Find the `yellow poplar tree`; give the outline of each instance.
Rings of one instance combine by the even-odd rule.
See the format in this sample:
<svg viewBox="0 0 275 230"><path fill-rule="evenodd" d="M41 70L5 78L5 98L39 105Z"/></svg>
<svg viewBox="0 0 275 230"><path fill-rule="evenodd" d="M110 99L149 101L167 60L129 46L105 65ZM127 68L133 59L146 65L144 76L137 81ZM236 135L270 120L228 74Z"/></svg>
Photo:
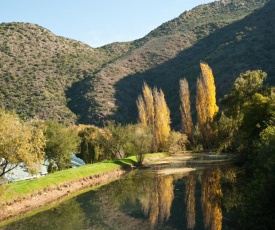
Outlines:
<svg viewBox="0 0 275 230"><path fill-rule="evenodd" d="M152 126L154 123L154 100L152 91L149 86L145 83L144 82L142 93L143 96L139 95L141 96L138 97L137 104L139 115L139 122L145 125L146 126Z"/></svg>
<svg viewBox="0 0 275 230"><path fill-rule="evenodd" d="M146 126L148 125L147 122L146 110L144 100L142 96L140 95L137 100L137 104L138 112L139 122L144 125Z"/></svg>
<svg viewBox="0 0 275 230"><path fill-rule="evenodd" d="M159 91L155 88L153 93L146 83L144 83L142 94L138 97L137 101L137 105L139 117L139 122L147 127L149 127L151 130L153 138L153 142L152 151L164 150L168 142L169 137L171 129L170 128L170 112L165 100L162 90Z"/></svg>
<svg viewBox="0 0 275 230"><path fill-rule="evenodd" d="M185 78L182 80L180 80L180 96L181 104L180 109L181 113L182 129L182 133L186 134L190 142L192 140L193 126L192 118L191 114L190 97L189 86L187 81Z"/></svg>
<svg viewBox="0 0 275 230"><path fill-rule="evenodd" d="M154 113L155 115L154 108L154 100L152 91L146 83L144 83L143 90L143 94L145 106L145 109L147 117L147 123L149 126L154 125Z"/></svg>
<svg viewBox="0 0 275 230"><path fill-rule="evenodd" d="M216 89L214 81L214 77L211 69L208 64L204 63L200 63L200 66L202 73L200 77L197 81L197 88L196 105L198 122L198 126L206 146L210 147L211 143L210 143L212 138L214 134L214 132L211 128L211 124L213 120L214 116L218 111L218 107L216 104Z"/></svg>
<svg viewBox="0 0 275 230"><path fill-rule="evenodd" d="M170 120L170 111L166 103L162 90L158 91L155 87L154 91L155 111L155 133L157 148L159 150L164 150L168 143L168 141L171 129L170 126L171 121Z"/></svg>

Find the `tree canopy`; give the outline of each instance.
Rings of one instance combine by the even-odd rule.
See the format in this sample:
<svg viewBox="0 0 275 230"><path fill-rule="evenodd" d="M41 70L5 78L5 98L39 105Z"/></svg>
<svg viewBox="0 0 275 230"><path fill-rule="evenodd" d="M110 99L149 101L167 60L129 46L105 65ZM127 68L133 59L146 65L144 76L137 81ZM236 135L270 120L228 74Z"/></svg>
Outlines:
<svg viewBox="0 0 275 230"><path fill-rule="evenodd" d="M44 159L44 154L45 138L43 134L44 127L40 123L36 121L22 122L17 115L5 112L6 111L2 110L0 112L0 176L1 176L10 171L16 167L21 163L23 163L31 173L37 172L40 166L40 162Z"/></svg>

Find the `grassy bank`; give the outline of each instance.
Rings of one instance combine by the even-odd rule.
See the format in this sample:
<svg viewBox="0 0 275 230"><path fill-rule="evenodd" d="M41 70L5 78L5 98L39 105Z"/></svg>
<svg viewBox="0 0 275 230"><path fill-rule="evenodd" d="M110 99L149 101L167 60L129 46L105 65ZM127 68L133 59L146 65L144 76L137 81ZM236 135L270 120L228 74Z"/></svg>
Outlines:
<svg viewBox="0 0 275 230"><path fill-rule="evenodd" d="M121 168L134 165L137 163L136 157L132 156L124 159L115 160L86 165L81 167L69 169L61 171L56 172L40 178L34 180L30 180L22 181L11 183L6 185L5 192L1 198L0 204L12 202L14 200L19 200L41 191L67 183L81 179L90 176L101 173L108 172ZM148 159L157 157L161 157L165 154L161 153L157 153L153 154L146 154L145 158Z"/></svg>

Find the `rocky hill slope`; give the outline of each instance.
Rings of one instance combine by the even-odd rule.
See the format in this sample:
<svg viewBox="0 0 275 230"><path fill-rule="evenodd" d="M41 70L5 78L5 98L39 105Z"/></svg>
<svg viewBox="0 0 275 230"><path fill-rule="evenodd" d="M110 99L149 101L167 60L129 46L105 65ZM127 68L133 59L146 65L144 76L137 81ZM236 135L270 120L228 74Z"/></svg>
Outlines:
<svg viewBox="0 0 275 230"><path fill-rule="evenodd" d="M83 88L84 84L86 90L78 98L74 97L69 105L72 110L84 116L80 116L80 122L96 122L101 124L105 119L112 119L122 123L135 122L137 118L137 114L135 102L145 80L150 85L159 87L163 89L171 111L173 122L176 127L179 122L179 108L178 83L180 78L184 77L188 78L194 96L196 79L199 74L199 64L200 60L208 62L215 72L219 96L226 93L239 73L247 70L260 68L269 71L265 67L271 63L260 63L255 55L264 56L264 44L273 45L272 36L267 33L272 33L272 24L265 25L272 21L272 16L266 16L265 11L271 7L267 6L263 9L248 16L246 15L257 7L262 6L265 2L253 1L222 1L200 6L190 11L184 13L177 18L164 24L139 41L134 41L140 46L121 58L107 65L88 81L73 85L69 92L79 91L79 87ZM258 30L270 31L262 33ZM253 52L257 46L258 52ZM82 104L86 100L90 103ZM83 111L90 110L88 114Z"/></svg>
<svg viewBox="0 0 275 230"><path fill-rule="evenodd" d="M14 110L22 117L30 117L37 116L43 119L54 118L68 122L72 122L77 118L67 106L67 100L65 92L73 83L86 78L92 75L106 64L125 54L130 49L130 43L118 43L109 45L98 49L94 49L80 42L65 38L56 36L48 30L37 25L26 23L1 23L0 29L0 106L9 109Z"/></svg>
<svg viewBox="0 0 275 230"><path fill-rule="evenodd" d="M0 104L9 109L15 109L22 117L37 116L46 119L54 117L67 122L77 121L83 123L101 124L107 119L112 119L122 123L135 122L137 118L137 114L135 102L138 95L141 91L143 81L163 89L173 116L174 128L179 122L179 112L178 83L180 78L187 77L194 96L196 79L199 74L199 64L200 60L207 62L213 69L216 80L218 95L222 95L228 91L238 74L249 69L261 69L267 72L271 76L275 74L274 63L275 59L273 38L275 34L274 23L274 0L223 0L199 6L190 11L185 12L175 19L164 24L141 39L126 43L116 43L95 49L77 41L55 36L49 31L36 25L20 23L0 24L0 56Z"/></svg>

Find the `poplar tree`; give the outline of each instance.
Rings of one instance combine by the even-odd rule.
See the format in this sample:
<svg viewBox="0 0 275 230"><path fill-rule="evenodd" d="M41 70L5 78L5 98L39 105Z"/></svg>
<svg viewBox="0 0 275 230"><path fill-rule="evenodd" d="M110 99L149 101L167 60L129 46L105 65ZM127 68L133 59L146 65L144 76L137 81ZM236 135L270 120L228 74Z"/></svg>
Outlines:
<svg viewBox="0 0 275 230"><path fill-rule="evenodd" d="M153 126L154 122L154 100L152 91L149 86L145 83L144 82L142 93L143 96L139 95L141 96L138 97L137 104L139 115L139 122L145 125L146 126Z"/></svg>
<svg viewBox="0 0 275 230"><path fill-rule="evenodd" d="M181 104L180 109L181 113L182 131L182 133L186 134L190 142L191 140L192 142L193 124L191 113L191 108L189 86L187 81L185 78L182 80L180 80L180 96Z"/></svg>
<svg viewBox="0 0 275 230"><path fill-rule="evenodd" d="M138 119L140 123L146 126L148 125L147 123L147 119L145 105L143 97L140 95L138 98L136 104L137 102L138 114Z"/></svg>
<svg viewBox="0 0 275 230"><path fill-rule="evenodd" d="M155 134L156 144L158 148L158 150L164 150L168 143L168 141L171 129L170 126L171 121L170 120L170 111L166 103L162 89L158 91L155 87L154 92L154 97L155 117Z"/></svg>
<svg viewBox="0 0 275 230"><path fill-rule="evenodd" d="M138 97L137 101L137 105L139 117L139 122L145 126L150 128L152 133L153 138L152 151L164 150L167 145L171 129L170 128L170 112L165 100L162 90L158 91L155 87L153 94L149 86L145 82L144 84L142 94Z"/></svg>
<svg viewBox="0 0 275 230"><path fill-rule="evenodd" d="M216 104L216 89L214 81L214 77L211 69L208 64L204 63L200 63L200 66L202 73L200 77L197 81L197 88L196 105L198 122L198 126L201 133L203 139L207 148L211 147L211 140L213 139L214 131L211 127L211 122L212 124L214 116L218 111L218 107Z"/></svg>

